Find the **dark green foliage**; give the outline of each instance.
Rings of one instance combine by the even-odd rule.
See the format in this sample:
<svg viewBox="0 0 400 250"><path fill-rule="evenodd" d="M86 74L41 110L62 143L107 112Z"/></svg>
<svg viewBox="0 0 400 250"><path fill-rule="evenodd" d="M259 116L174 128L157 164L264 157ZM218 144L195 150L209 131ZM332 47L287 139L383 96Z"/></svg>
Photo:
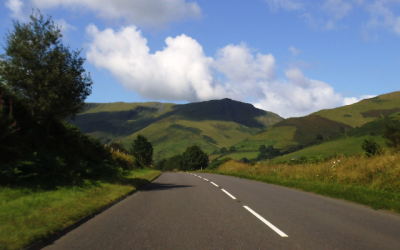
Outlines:
<svg viewBox="0 0 400 250"><path fill-rule="evenodd" d="M345 133L345 129L342 125L339 129L340 134L341 133Z"/></svg>
<svg viewBox="0 0 400 250"><path fill-rule="evenodd" d="M220 150L221 155L222 154L228 152L228 150L224 147L223 146Z"/></svg>
<svg viewBox="0 0 400 250"><path fill-rule="evenodd" d="M205 140L207 142L213 144L218 144L217 140L216 142L212 137L206 135L202 135L202 136Z"/></svg>
<svg viewBox="0 0 400 250"><path fill-rule="evenodd" d="M378 153L381 148L380 147L374 140L375 139L371 138L368 140L364 140L364 141L361 146L362 146L363 151L364 150L367 157L370 157Z"/></svg>
<svg viewBox="0 0 400 250"><path fill-rule="evenodd" d="M319 134L317 134L316 139L316 140L323 141L323 136Z"/></svg>
<svg viewBox="0 0 400 250"><path fill-rule="evenodd" d="M147 140L147 138L142 135L139 134L132 144L131 145L130 153L136 158L139 165L138 166L144 167L148 167L150 166L152 162L153 150L152 144Z"/></svg>
<svg viewBox="0 0 400 250"><path fill-rule="evenodd" d="M184 170L183 167L182 155L178 154L165 160L164 165L163 163L163 168L160 170L167 171L173 171L174 169L183 170Z"/></svg>
<svg viewBox="0 0 400 250"><path fill-rule="evenodd" d="M122 152L123 153L128 154L128 152L126 148L125 148L123 144L114 142L115 143L110 144L109 147L111 150L112 151Z"/></svg>
<svg viewBox="0 0 400 250"><path fill-rule="evenodd" d="M182 155L183 166L183 170L188 171L192 171L196 170L205 169L208 165L208 158L207 154L202 151L201 148L196 145L187 148L183 154Z"/></svg>
<svg viewBox="0 0 400 250"><path fill-rule="evenodd" d="M207 168L207 170L213 170L217 168L221 165L231 160L232 160L232 158L226 157L227 158L220 159L216 161L212 161L214 162L210 164Z"/></svg>
<svg viewBox="0 0 400 250"><path fill-rule="evenodd" d="M262 150L257 157L257 160L261 160L270 159L274 158L280 155L280 150L278 149L276 149L271 145L264 149L263 147Z"/></svg>
<svg viewBox="0 0 400 250"><path fill-rule="evenodd" d="M382 137L386 139L386 143L388 146L389 147L394 148L398 150L400 150L400 123L393 120L388 119L390 118L385 118L384 125L384 133Z"/></svg>
<svg viewBox="0 0 400 250"><path fill-rule="evenodd" d="M237 149L233 146L231 146L229 150L231 152L235 152L236 150Z"/></svg>
<svg viewBox="0 0 400 250"><path fill-rule="evenodd" d="M257 150L260 152L267 150L266 149L265 145L260 145L259 149Z"/></svg>
<svg viewBox="0 0 400 250"><path fill-rule="evenodd" d="M6 84L19 98L23 98L31 117L39 123L50 123L56 121L61 121L66 118L73 116L84 108L84 101L91 92L92 81L89 75L84 75L85 71L82 66L85 60L79 56L80 51L72 51L61 43L61 33L60 28L55 26L50 17L45 20L38 11L35 15L33 12L30 17L31 21L26 24L22 24L14 20L14 31L8 33L6 40L5 53L0 61L0 70L1 78Z"/></svg>
<svg viewBox="0 0 400 250"><path fill-rule="evenodd" d="M249 163L250 161L245 157L241 159L241 162L245 163Z"/></svg>

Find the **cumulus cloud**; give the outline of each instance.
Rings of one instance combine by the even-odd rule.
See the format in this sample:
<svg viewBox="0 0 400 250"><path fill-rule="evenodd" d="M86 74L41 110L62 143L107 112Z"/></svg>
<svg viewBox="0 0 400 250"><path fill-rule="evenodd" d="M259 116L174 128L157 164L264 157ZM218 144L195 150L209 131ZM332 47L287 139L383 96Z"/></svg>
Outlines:
<svg viewBox="0 0 400 250"><path fill-rule="evenodd" d="M350 105L358 102L364 99L367 99L372 98L377 96L375 95L364 95L359 98L355 97L347 97L343 99L343 106L348 105Z"/></svg>
<svg viewBox="0 0 400 250"><path fill-rule="evenodd" d="M62 32L67 32L71 30L76 30L76 27L69 24L63 19L57 19L59 20L54 20L54 23L59 26Z"/></svg>
<svg viewBox="0 0 400 250"><path fill-rule="evenodd" d="M230 98L241 101L251 101L256 107L275 112L284 117L301 116L325 108L332 108L342 105L343 97L335 91L329 84L316 80L307 78L299 68L290 68L286 70L284 79L278 79L275 75L276 67L274 55L258 53L243 44L235 45L231 44L219 49L214 57L206 56L201 45L194 39L183 34L176 37L169 37L165 39L166 46L162 50L151 53L146 40L136 26L128 26L116 31L112 29L99 30L95 25L89 25L86 32L90 38L87 54L88 61L97 67L109 70L125 87L149 99L158 100L181 101L201 101L213 99Z"/></svg>
<svg viewBox="0 0 400 250"><path fill-rule="evenodd" d="M396 16L392 9L390 8L391 4L400 4L400 1L388 1L378 0L373 3L366 6L367 11L371 14L371 19L369 20L367 28L373 28L384 27L399 35L400 35L400 16Z"/></svg>
<svg viewBox="0 0 400 250"><path fill-rule="evenodd" d="M111 1L107 0L31 0L35 6L41 9L49 8L64 7L76 9L84 9L96 12L101 18L108 19L123 19L129 22L148 27L162 27L171 22L175 22L183 19L192 18L199 18L201 15L201 10L196 2L187 2L184 0L151 0L132 0L128 1L124 0L115 0Z"/></svg>
<svg viewBox="0 0 400 250"><path fill-rule="evenodd" d="M12 11L12 12L11 16L18 19L23 20L27 19L27 17L23 15L22 10L24 3L20 0L9 0L5 2L5 6Z"/></svg>

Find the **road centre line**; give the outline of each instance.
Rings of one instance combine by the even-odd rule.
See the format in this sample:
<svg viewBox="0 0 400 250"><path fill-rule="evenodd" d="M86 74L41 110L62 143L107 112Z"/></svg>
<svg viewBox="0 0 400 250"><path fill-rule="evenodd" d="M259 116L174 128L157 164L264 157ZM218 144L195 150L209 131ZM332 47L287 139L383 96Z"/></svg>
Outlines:
<svg viewBox="0 0 400 250"><path fill-rule="evenodd" d="M236 200L236 198L228 192L226 190L222 189L221 190L233 199Z"/></svg>
<svg viewBox="0 0 400 250"><path fill-rule="evenodd" d="M282 237L288 237L288 235L287 235L272 224L257 213L247 206L243 206L243 207L259 219L273 230Z"/></svg>
<svg viewBox="0 0 400 250"><path fill-rule="evenodd" d="M203 177L204 180L209 181L208 179L204 178Z"/></svg>
<svg viewBox="0 0 400 250"><path fill-rule="evenodd" d="M218 185L213 182L209 182L212 184L217 187L220 187Z"/></svg>

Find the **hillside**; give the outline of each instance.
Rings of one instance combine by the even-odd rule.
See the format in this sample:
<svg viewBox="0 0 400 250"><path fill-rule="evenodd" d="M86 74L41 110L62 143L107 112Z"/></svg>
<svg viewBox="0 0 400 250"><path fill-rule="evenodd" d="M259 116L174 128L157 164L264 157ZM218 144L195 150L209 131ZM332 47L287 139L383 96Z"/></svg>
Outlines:
<svg viewBox="0 0 400 250"><path fill-rule="evenodd" d="M190 145L196 144L203 148L204 152L210 153L222 147L226 147L235 144L276 123L283 120L279 115L253 107L253 105L227 99L177 105L176 104L151 102L147 103L88 103L83 113L77 116L75 120L69 122L79 127L83 132L100 139L105 143L121 142L128 148L139 133L147 137L153 143L155 159L159 159L181 153Z"/></svg>
<svg viewBox="0 0 400 250"><path fill-rule="evenodd" d="M335 152L350 150L347 152L360 152L361 148L352 149L351 145L355 144L359 145L359 140L363 141L360 136L370 136L369 128L372 126L382 132L383 126L383 122L373 123L385 116L390 116L400 111L400 91L363 100L357 103L332 109L321 110L304 117L290 118L281 121L273 125L241 142L234 145L241 151L257 151L260 145L272 145L282 151L293 150L296 148L306 147L311 145L317 143L316 136L321 134L325 143L301 150L306 155L316 154L321 151L321 155L333 154ZM342 139L347 136L352 136L352 133L358 133L357 137L358 141L349 140L337 141L333 142L332 140ZM375 131L374 136L380 137L376 139L383 145L383 139L378 135L382 134ZM284 157L285 159L290 156L298 155L297 152ZM380 124L377 128L376 124Z"/></svg>

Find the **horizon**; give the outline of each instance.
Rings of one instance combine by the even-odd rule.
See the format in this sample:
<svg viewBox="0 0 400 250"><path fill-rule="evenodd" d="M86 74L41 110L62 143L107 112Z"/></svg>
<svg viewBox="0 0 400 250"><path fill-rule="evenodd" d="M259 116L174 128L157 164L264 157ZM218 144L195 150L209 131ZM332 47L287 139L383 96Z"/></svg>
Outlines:
<svg viewBox="0 0 400 250"><path fill-rule="evenodd" d="M104 3L68 0L8 0L0 7L1 21L0 32L5 36L8 30L13 31L12 20L27 22L33 9L39 9L44 16L51 15L56 24L62 26L63 43L73 49L83 49L81 56L86 59L85 68L91 75L94 83L92 95L87 98L86 103L137 102L156 102L181 104L227 98L253 105L258 108L278 114L283 117L299 117L324 109L330 109L354 103L363 99L398 91L400 56L397 46L400 36L400 2L377 0L326 0L316 3L309 0L258 0L250 2L222 0L217 2L177 0L167 1L157 0L151 3L147 1L116 1ZM4 49L0 47L0 54L4 54Z"/></svg>

